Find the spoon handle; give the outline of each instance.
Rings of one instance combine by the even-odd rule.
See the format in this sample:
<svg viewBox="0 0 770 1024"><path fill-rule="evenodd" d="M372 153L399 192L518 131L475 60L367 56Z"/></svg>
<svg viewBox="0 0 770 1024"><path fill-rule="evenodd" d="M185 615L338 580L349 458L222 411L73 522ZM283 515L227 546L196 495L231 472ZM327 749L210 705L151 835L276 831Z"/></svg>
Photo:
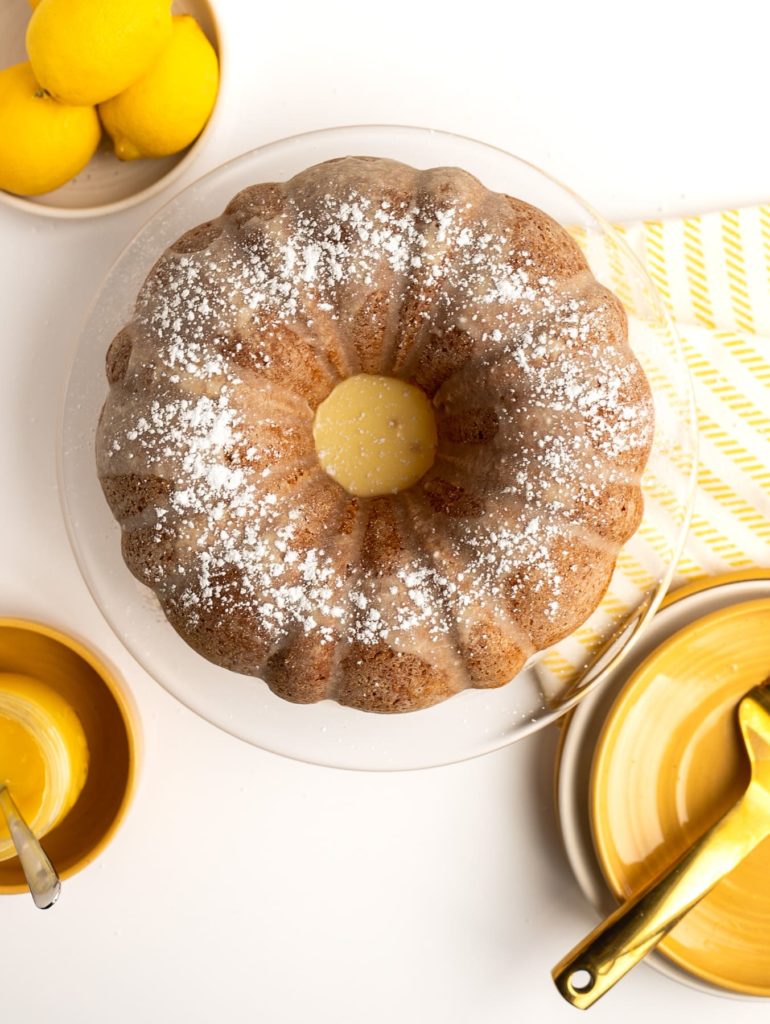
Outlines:
<svg viewBox="0 0 770 1024"><path fill-rule="evenodd" d="M21 815L7 787L0 785L0 810L4 815L35 905L40 909L48 909L58 900L61 888L59 877L37 839Z"/></svg>
<svg viewBox="0 0 770 1024"><path fill-rule="evenodd" d="M770 804L767 791L751 783L744 795L732 809L697 841L676 863L615 911L565 957L552 971L553 979L562 996L575 1007L585 1009L591 1006L662 940L681 918L770 833Z"/></svg>

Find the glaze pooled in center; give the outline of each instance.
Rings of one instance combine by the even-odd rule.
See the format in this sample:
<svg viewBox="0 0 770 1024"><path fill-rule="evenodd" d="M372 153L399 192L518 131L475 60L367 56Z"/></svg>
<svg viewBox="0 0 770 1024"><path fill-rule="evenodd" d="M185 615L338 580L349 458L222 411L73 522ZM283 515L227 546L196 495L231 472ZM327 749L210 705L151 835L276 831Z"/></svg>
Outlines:
<svg viewBox="0 0 770 1024"><path fill-rule="evenodd" d="M339 383L319 406L314 417L313 435L320 463L326 472L352 495L365 497L397 493L415 484L433 465L437 440L435 417L429 400L420 388L396 378L369 374L358 374Z"/></svg>

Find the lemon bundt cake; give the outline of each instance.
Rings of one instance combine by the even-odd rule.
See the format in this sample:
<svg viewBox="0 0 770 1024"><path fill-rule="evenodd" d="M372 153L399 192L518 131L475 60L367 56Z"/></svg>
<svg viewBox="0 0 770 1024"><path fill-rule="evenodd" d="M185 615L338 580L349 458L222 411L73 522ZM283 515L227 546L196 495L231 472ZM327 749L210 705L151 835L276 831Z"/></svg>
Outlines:
<svg viewBox="0 0 770 1024"><path fill-rule="evenodd" d="M98 470L104 493L122 529L122 555L133 574L154 591L170 623L191 647L219 666L262 678L281 698L304 703L328 698L364 710L392 713L427 707L467 687L495 687L510 681L532 655L570 633L590 615L604 594L620 547L638 527L643 506L639 482L653 438L653 408L648 383L627 342L627 318L618 300L594 279L578 247L557 223L525 202L487 190L472 175L453 167L420 171L387 159L349 157L311 167L285 183L258 184L235 195L222 215L187 232L162 255L139 292L132 321L114 338L107 357L109 388L97 435ZM428 396L435 419L435 458L420 478L398 492L358 496L323 468L314 440L315 412L340 382L358 374L397 378Z"/></svg>

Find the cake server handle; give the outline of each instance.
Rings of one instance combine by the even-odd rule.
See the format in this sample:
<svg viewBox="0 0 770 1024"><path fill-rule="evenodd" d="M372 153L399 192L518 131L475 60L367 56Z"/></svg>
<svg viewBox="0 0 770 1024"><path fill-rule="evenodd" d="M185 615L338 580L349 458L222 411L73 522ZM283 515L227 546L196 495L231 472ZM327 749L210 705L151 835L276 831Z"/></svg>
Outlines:
<svg viewBox="0 0 770 1024"><path fill-rule="evenodd" d="M752 851L770 832L770 800L767 790L752 782L733 808L686 851L675 864L651 880L646 887L623 904L600 924L553 969L552 977L562 996L575 1007L582 1009L590 1007L661 941L683 916Z"/></svg>
<svg viewBox="0 0 770 1024"><path fill-rule="evenodd" d="M58 900L61 888L59 876L33 833L19 811L7 787L0 783L0 810L5 818L35 905L40 909L48 909Z"/></svg>

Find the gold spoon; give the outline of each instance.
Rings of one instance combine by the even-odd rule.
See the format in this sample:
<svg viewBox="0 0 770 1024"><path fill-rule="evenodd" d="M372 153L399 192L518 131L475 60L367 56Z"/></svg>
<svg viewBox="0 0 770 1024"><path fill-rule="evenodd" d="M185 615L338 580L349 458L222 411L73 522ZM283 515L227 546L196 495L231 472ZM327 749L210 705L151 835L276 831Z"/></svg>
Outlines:
<svg viewBox="0 0 770 1024"><path fill-rule="evenodd" d="M552 976L562 996L574 1006L583 1009L590 1007L661 941L683 916L770 834L770 678L744 695L738 706L738 720L751 768L750 784L733 808L709 830L671 867L651 880L643 890L631 898L600 924L553 969Z"/></svg>
<svg viewBox="0 0 770 1024"><path fill-rule="evenodd" d="M6 785L0 783L0 810L4 816L35 905L40 909L47 909L53 906L59 898L61 885L58 875L37 839L23 818L16 805Z"/></svg>

